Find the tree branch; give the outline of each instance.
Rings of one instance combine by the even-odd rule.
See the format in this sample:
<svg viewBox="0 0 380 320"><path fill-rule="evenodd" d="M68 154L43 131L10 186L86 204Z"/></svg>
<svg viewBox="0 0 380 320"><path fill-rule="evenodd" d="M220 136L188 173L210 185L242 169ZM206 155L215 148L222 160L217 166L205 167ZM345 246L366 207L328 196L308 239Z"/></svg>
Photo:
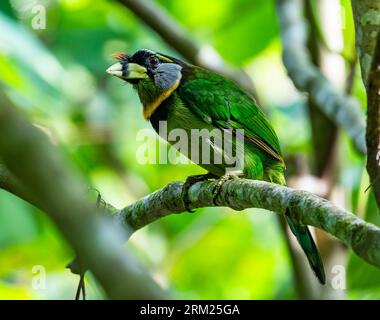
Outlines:
<svg viewBox="0 0 380 320"><path fill-rule="evenodd" d="M360 59L362 75L363 81L366 87L367 97L367 126L366 131L367 155L367 170L369 174L372 187L374 191L378 207L380 208L380 114L380 1L361 0L361 1L351 0L355 20L356 42L357 51Z"/></svg>
<svg viewBox="0 0 380 320"><path fill-rule="evenodd" d="M125 239L125 231L130 234L127 229L122 230L111 222L109 218L94 213L98 210L85 199L86 189L78 177L66 170L62 160L48 142L45 135L17 114L8 98L0 92L0 156L6 167L0 166L1 177L0 182L4 187L36 205L47 213L54 221L86 266L90 268L103 287L109 297L115 299L161 299L165 297L162 291L138 262L120 246Z"/></svg>
<svg viewBox="0 0 380 320"><path fill-rule="evenodd" d="M0 189L7 191L12 194L29 203L33 205L38 208L39 208L39 202L35 200L22 183L17 179L13 173L8 170L4 164L0 163Z"/></svg>
<svg viewBox="0 0 380 320"><path fill-rule="evenodd" d="M308 94L311 100L336 124L340 127L346 130L351 139L354 146L359 153L365 154L366 150L365 137L365 124L364 117L359 104L356 99L341 94L320 72L317 68L313 65L307 49L307 35L305 23L302 13L303 12L300 0L277 0L277 10L280 22L283 51L283 60L290 77L297 89Z"/></svg>
<svg viewBox="0 0 380 320"><path fill-rule="evenodd" d="M357 51L361 66L362 78L365 86L367 87L371 70L371 66L373 65L373 57L376 45L377 36L380 31L380 1L376 0L351 0L354 17L355 27L356 45Z"/></svg>
<svg viewBox="0 0 380 320"><path fill-rule="evenodd" d="M380 229L373 224L367 223L351 213L331 203L308 192L295 190L282 186L261 181L239 179L225 182L222 187L217 202L219 206L224 206L239 210L250 208L263 208L281 214L285 214L286 208L290 208L292 218L299 222L319 228L336 237L352 248L357 255L375 266L380 267ZM161 189L130 205L114 214L114 219L124 226L130 226L135 229L139 229L158 219L174 213L180 213L185 210L181 194L183 182L173 182ZM194 184L190 189L189 196L191 207L196 208L216 206L213 203L213 191L217 183L216 181L209 181Z"/></svg>
<svg viewBox="0 0 380 320"><path fill-rule="evenodd" d="M367 90L367 124L366 139L368 151L367 158L367 170L370 176L371 185L375 193L377 204L380 209L380 31L378 34L376 50L373 59L373 63L369 75Z"/></svg>
<svg viewBox="0 0 380 320"><path fill-rule="evenodd" d="M192 39L190 33L181 26L158 5L154 1L140 0L118 0L118 2L124 5L130 10L146 24L161 36L164 41L165 41L191 63L202 66L217 72L233 80L253 96L258 101L258 96L251 78L242 70L234 68L222 59L221 57L212 46L201 45Z"/></svg>

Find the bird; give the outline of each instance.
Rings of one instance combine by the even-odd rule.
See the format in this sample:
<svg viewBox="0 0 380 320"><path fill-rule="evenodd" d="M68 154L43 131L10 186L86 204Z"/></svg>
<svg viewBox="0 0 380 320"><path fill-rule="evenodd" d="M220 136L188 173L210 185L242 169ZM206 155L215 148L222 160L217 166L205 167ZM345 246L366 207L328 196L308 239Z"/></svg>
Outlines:
<svg viewBox="0 0 380 320"><path fill-rule="evenodd" d="M198 181L213 178L219 179L214 195L216 197L220 187L226 180L234 178L242 178L266 181L281 185L286 185L285 172L285 165L277 135L269 121L254 99L234 82L216 72L184 62L177 58L161 53L146 49L141 49L130 55L121 52L114 55L117 62L111 65L106 71L110 75L115 76L132 85L137 92L142 105L143 117L150 122L155 131L159 133L160 123L165 122L168 130L180 129L187 133L190 140L194 129L214 131L224 134L238 137L238 131L243 142L243 160L237 171L228 171L226 161L214 161L217 156L211 157L211 161L196 163L206 170L208 174L188 176L183 188L183 194L185 206L188 211L192 211L190 207L187 193L192 184ZM321 284L325 284L326 278L323 263L317 247L307 226L296 221L290 216L290 208L285 209L285 218L291 230L305 254L311 268ZM214 154L226 153L221 142L217 143L206 139ZM184 153L188 158L190 151L184 152L182 147L179 151ZM202 153L201 147L196 152ZM167 141L174 146L173 141Z"/></svg>

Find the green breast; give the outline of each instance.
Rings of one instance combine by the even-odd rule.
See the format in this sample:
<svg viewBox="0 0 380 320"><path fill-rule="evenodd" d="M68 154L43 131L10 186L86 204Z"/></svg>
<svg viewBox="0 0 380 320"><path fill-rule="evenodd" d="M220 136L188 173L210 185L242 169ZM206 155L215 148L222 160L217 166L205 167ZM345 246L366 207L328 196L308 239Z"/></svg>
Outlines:
<svg viewBox="0 0 380 320"><path fill-rule="evenodd" d="M224 135L223 131L201 119L185 106L177 94L175 94L162 104L152 116L150 120L157 133L159 133L160 125L162 131L165 120L167 134L165 137L169 143L191 160L213 174L219 176L226 174L226 168L236 167L231 163L236 157L236 149L240 150L233 137L231 144L231 135ZM242 165L242 170L248 178L263 179L263 166L260 156L265 156L261 151L250 144L244 143L244 151L239 153L243 154ZM224 146L228 146L228 152L224 151ZM232 159L230 156L232 148Z"/></svg>

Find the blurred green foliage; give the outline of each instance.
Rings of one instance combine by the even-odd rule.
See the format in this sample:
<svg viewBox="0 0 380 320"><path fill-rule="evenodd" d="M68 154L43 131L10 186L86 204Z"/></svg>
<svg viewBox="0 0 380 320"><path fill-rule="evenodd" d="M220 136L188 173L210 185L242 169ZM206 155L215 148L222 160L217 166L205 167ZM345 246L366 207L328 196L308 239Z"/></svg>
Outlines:
<svg viewBox="0 0 380 320"><path fill-rule="evenodd" d="M174 180L184 180L187 175L201 173L202 169L192 165L141 165L136 160L136 151L141 143L135 140L138 130L151 127L143 120L137 96L131 88L105 74L105 69L112 63L111 54L120 51L133 52L140 48L148 48L177 56L156 34L137 19L127 9L112 1L68 0L13 0L0 2L0 83L12 99L61 149L73 166L79 169L90 184L99 190L106 201L117 207L122 207ZM285 244L274 215L261 210L249 210L239 213L222 208L198 210L196 214L174 215L163 219L137 232L128 244L149 268L157 281L173 291L173 296L179 298L252 299L291 299L295 297L290 263ZM280 138L283 150L287 157L310 154L310 133L304 98L297 93L287 76L281 61L281 51L274 2L261 0L208 0L159 0L160 4L199 41L213 45L228 62L245 68L255 80L262 101ZM4 191L0 191L0 299L72 299L74 294L77 278L64 268L74 255L54 226L43 213ZM339 150L341 160L338 187L345 191L347 207L364 215L369 212L368 219L379 225L380 219L373 198L363 192L368 181L363 170L363 159L358 158L343 133ZM380 298L380 272L356 257L351 257L348 270L348 296L354 298ZM46 30L32 29L33 8L37 4L45 5L47 15ZM46 268L46 289L33 289L33 268L36 264ZM348 18L344 29L345 51L352 52L354 27ZM89 277L89 298L101 298L100 290L93 279ZM364 91L358 74L355 83L354 93L364 102ZM343 8L349 8L349 1L342 1Z"/></svg>

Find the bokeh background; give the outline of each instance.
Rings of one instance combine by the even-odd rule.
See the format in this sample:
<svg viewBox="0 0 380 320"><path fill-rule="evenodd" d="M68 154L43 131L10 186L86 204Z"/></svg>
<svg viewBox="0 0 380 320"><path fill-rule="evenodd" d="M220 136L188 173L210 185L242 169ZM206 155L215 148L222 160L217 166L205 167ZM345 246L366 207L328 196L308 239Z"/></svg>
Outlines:
<svg viewBox="0 0 380 320"><path fill-rule="evenodd" d="M104 73L112 61L111 53L121 51L132 53L143 47L182 58L182 57L124 6L115 1L65 0L12 0L0 2L0 81L8 94L35 125L41 128L62 151L70 164L80 170L90 186L97 188L105 201L120 208L174 180L184 180L188 175L204 172L195 165L138 164L135 152L142 143L135 140L137 131L151 127L142 117L138 98L131 87ZM171 290L175 298L194 299L293 299L298 296L293 280L292 266L282 232L275 215L263 210L254 209L237 212L224 208L204 208L193 214L173 215L160 220L137 232L128 244L162 286ZM254 81L262 105L279 137L288 165L288 176L295 175L298 160L312 165L313 150L306 97L296 90L287 75L281 59L281 46L274 0L161 0L156 2L187 30L194 41L213 46L225 61L246 71ZM73 299L78 278L64 267L75 255L45 213L0 189L0 299ZM340 133L337 149L338 159L332 200L379 226L380 220L372 195L363 191L368 185L363 159L356 154L345 135ZM330 44L328 52L331 59L342 66L341 79L338 72L329 75L338 86L343 86L344 78L354 57L354 31L349 1L341 0L338 7L339 11L316 17ZM380 272L348 251L343 259L347 278L345 296L350 299L380 298ZM36 30L32 28L33 7L41 3L46 9L46 29ZM46 288L33 288L34 266L43 266L46 271ZM352 92L365 106L365 93L357 65ZM101 290L94 279L88 274L87 285L90 299L102 299ZM326 28L337 29L330 22L336 18L341 22L335 39L330 39Z"/></svg>

